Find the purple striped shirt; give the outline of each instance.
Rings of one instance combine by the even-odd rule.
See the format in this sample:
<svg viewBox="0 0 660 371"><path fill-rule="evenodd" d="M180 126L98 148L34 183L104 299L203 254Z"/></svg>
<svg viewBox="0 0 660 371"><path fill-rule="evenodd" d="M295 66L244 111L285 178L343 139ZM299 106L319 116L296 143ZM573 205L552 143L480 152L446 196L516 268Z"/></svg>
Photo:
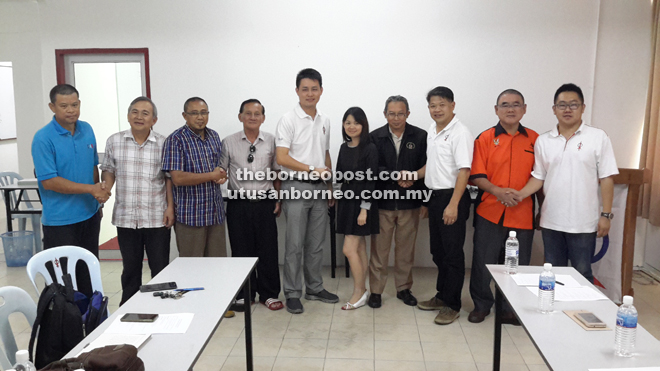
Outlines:
<svg viewBox="0 0 660 371"><path fill-rule="evenodd" d="M219 164L222 148L222 144L219 135L213 130L206 127L204 141L186 125L175 131L166 139L163 150L163 171L180 171L194 173L208 173L213 171ZM177 221L190 226L199 227L224 223L224 211L220 185L213 182L207 182L193 186L173 186L173 191Z"/></svg>

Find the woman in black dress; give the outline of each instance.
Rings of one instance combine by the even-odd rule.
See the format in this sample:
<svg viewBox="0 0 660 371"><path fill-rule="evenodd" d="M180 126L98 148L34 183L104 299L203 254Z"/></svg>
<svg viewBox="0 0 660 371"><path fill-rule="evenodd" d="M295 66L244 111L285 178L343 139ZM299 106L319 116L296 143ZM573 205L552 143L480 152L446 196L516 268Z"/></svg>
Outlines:
<svg viewBox="0 0 660 371"><path fill-rule="evenodd" d="M370 141L368 120L363 110L358 107L350 107L344 115L342 131L344 142L340 149L336 170L343 175L340 180L343 197L338 201L337 224L337 233L345 234L343 252L349 261L354 281L354 290L350 300L341 308L345 310L356 309L366 304L368 294L365 284L368 266L365 236L379 233L379 221L377 203L369 197L375 188L375 177L378 171L378 155L376 146Z"/></svg>

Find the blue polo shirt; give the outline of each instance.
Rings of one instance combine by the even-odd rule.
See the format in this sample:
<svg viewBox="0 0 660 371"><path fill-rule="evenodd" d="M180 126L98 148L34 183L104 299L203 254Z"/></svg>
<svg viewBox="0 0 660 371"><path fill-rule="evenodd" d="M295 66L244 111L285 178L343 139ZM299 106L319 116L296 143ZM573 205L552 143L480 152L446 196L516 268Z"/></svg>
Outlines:
<svg viewBox="0 0 660 371"><path fill-rule="evenodd" d="M99 163L96 141L92 127L86 122L78 120L73 135L59 124L53 116L53 120L37 132L33 139L31 151L43 206L42 224L48 226L60 226L73 224L84 221L92 217L99 208L99 204L91 194L64 194L44 189L41 182L59 176L75 183L94 184L94 169Z"/></svg>

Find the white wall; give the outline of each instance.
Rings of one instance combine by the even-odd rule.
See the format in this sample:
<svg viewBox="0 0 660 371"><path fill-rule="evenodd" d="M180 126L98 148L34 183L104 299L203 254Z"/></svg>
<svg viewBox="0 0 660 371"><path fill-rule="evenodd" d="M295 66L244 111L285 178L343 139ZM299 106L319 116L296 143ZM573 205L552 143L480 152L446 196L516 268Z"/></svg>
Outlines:
<svg viewBox="0 0 660 371"><path fill-rule="evenodd" d="M51 117L45 104L48 91L55 83L55 48L94 48L149 47L152 97L158 105L160 118L155 130L167 134L184 123L180 115L185 98L196 95L206 98L211 110L210 126L224 136L241 129L236 117L240 102L253 96L263 101L268 113L263 129L273 132L278 118L295 105L295 73L304 67L314 67L323 74L325 91L318 108L331 116L333 124L332 153L335 158L341 141L339 119L349 106L358 105L364 108L374 128L386 123L381 113L387 96L401 93L409 99L411 107L410 123L426 128L430 123L424 98L427 91L438 85L450 86L456 94L456 112L476 135L496 123L493 107L497 94L507 88L517 88L525 95L529 110L522 123L542 133L556 122L551 110L553 92L561 83L574 82L583 88L587 101L585 120L605 129L612 137L619 166L635 167L643 114L650 53L650 0L627 1L605 0L533 2L523 0L491 1L353 1L343 0L330 2L318 0L225 2L154 0L135 2L127 0L90 2L45 0L37 2L0 2L0 60L11 60L22 90L17 92L17 120L24 128L18 133L21 171L32 167L28 148L33 134ZM417 265L432 265L428 251L428 227L423 227L418 238ZM471 251L471 234L467 234L466 251Z"/></svg>

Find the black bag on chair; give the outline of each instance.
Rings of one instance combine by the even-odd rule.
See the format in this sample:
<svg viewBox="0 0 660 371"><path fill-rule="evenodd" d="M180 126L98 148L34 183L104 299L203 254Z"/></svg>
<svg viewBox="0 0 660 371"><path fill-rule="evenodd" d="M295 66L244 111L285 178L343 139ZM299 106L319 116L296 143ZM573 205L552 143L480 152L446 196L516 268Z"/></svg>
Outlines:
<svg viewBox="0 0 660 371"><path fill-rule="evenodd" d="M29 346L30 358L34 363L37 369L41 369L50 363L62 358L84 338L82 314L74 301L74 294L72 280L70 274L66 274L63 278L64 285L55 282L45 287L40 296L37 307L37 315L32 330ZM33 354L35 339L36 343L36 352Z"/></svg>

